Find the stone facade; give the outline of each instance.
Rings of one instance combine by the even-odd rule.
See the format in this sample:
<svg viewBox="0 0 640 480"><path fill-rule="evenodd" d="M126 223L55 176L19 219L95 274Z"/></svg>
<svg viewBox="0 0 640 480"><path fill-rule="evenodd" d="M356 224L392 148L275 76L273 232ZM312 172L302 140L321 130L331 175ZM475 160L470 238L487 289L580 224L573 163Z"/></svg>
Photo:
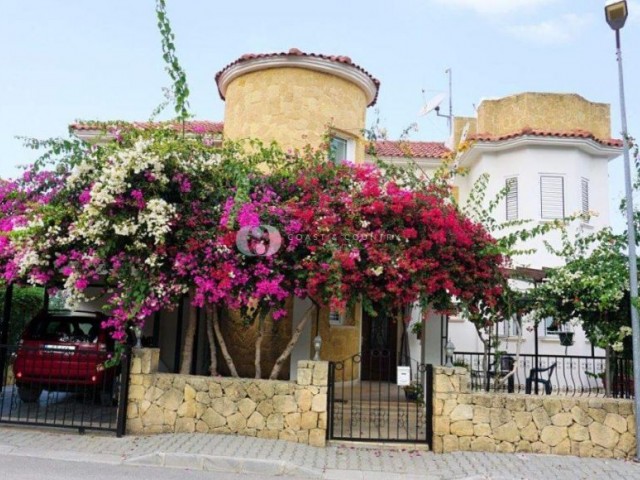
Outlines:
<svg viewBox="0 0 640 480"><path fill-rule="evenodd" d="M257 321L247 326L239 311L232 311L224 312L225 318L220 323L221 332L239 375L243 377L255 377L255 343L257 336L258 325ZM286 316L274 321L270 315L265 320L263 328L263 335L261 357L261 368L263 377L269 375L277 359L282 353L291 339L292 323L292 301L288 301L285 308L287 312ZM223 375L231 375L219 348L218 350L218 371ZM290 367L289 360L286 360L280 372L279 379L289 380Z"/></svg>
<svg viewBox="0 0 640 480"><path fill-rule="evenodd" d="M282 381L259 380L239 378L195 376L157 373L159 349L134 350L131 367L127 417L127 432L135 434L170 433L211 433L232 434L284 440L323 447L326 443L328 362L298 361L297 383Z"/></svg>
<svg viewBox="0 0 640 480"><path fill-rule="evenodd" d="M343 373L345 381L359 379L359 364L352 368L349 358L360 352L361 348L361 334L362 312L361 306L359 304L354 312L355 314L350 325L340 326L332 326L329 322L329 308L322 308L320 314L320 320L319 324L321 337L323 341L320 355L322 359L335 362L346 361L350 364L345 366ZM311 340L310 350L313 351L312 341L315 334L315 328Z"/></svg>
<svg viewBox="0 0 640 480"><path fill-rule="evenodd" d="M495 136L512 133L527 128L546 130L569 131L578 129L590 132L598 138L607 139L611 138L610 119L610 108L608 104L591 102L576 94L536 93L529 92L510 96L495 100L484 100L478 107L477 133L490 134Z"/></svg>
<svg viewBox="0 0 640 480"><path fill-rule="evenodd" d="M469 377L467 369L436 367L434 371L434 452L439 453L459 451L508 452L526 452L608 458L631 458L635 451L635 419L632 400L593 398L580 398L488 393L472 393L468 391Z"/></svg>
<svg viewBox="0 0 640 480"><path fill-rule="evenodd" d="M357 142L356 160L361 163L364 159L364 143L361 133L366 126L365 119L367 100L365 93L355 84L333 75L301 68L271 68L246 74L230 82L226 92L224 136L231 139L258 138L266 142L276 141L284 148L303 148L308 145L318 148L325 141L324 136L329 126Z"/></svg>

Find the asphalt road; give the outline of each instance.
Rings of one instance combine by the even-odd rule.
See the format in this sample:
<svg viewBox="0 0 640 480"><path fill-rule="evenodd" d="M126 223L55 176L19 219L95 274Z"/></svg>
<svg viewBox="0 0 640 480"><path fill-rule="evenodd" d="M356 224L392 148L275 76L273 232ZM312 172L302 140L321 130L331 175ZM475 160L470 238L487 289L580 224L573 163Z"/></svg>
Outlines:
<svg viewBox="0 0 640 480"><path fill-rule="evenodd" d="M182 469L135 466L128 466L44 459L24 456L8 455L0 455L0 478L4 480L115 480L121 479L134 480L213 480L234 480L238 479L255 480L285 479L298 480L305 480L301 477L281 476L277 477L260 475L190 470Z"/></svg>

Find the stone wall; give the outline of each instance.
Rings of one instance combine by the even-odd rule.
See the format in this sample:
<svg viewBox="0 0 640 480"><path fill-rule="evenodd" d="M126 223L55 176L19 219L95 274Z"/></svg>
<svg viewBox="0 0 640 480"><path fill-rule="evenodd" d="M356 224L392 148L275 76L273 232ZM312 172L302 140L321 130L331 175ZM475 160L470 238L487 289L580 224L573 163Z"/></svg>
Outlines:
<svg viewBox="0 0 640 480"><path fill-rule="evenodd" d="M127 432L135 434L168 433L189 433L193 432L231 434L286 440L316 446L324 446L326 441L328 362L298 361L297 382L259 380L239 378L195 376L157 373L159 349L134 349L131 368L127 418Z"/></svg>
<svg viewBox="0 0 640 480"><path fill-rule="evenodd" d="M587 457L622 458L633 457L635 450L635 419L632 400L613 399L485 393L472 393L468 391L469 377L466 368L453 368L435 367L434 372L434 451L438 453L460 451L507 452L528 452Z"/></svg>

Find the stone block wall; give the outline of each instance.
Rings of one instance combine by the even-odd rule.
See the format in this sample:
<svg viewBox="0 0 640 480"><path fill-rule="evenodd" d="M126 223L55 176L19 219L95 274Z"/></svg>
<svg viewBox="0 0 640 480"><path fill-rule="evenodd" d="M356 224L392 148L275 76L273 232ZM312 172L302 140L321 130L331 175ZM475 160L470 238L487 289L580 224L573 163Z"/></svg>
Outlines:
<svg viewBox="0 0 640 480"><path fill-rule="evenodd" d="M468 390L469 378L467 369L436 367L434 371L434 451L438 453L460 451L507 452L526 452L608 458L631 458L635 451L635 419L632 400L490 393L473 393Z"/></svg>
<svg viewBox="0 0 640 480"><path fill-rule="evenodd" d="M328 362L299 361L298 365L297 382L258 380L242 378L211 377L157 373L159 349L134 349L131 368L127 416L127 432L135 434L168 433L189 433L193 432L231 434L286 440L316 446L324 446L326 441L328 368Z"/></svg>

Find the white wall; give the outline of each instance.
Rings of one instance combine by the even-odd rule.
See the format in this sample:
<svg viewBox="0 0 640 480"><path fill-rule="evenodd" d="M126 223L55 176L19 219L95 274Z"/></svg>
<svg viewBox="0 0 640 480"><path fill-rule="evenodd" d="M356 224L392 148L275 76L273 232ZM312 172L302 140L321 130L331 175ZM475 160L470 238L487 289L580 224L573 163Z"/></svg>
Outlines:
<svg viewBox="0 0 640 480"><path fill-rule="evenodd" d="M540 175L547 174L562 176L564 180L565 216L581 213L581 179L589 179L590 210L598 212L598 216L591 219L588 225L578 221L569 227L570 236L574 236L580 230L588 233L609 225L609 216L607 159L593 156L574 147L533 145L526 147L519 147L503 151L481 153L470 167L469 175L460 179L460 198L463 206L467 199L472 185L484 173L488 173L490 178L486 194L486 201L492 200L504 188L506 179L514 176L518 178L518 219L533 219L531 226L542 224L540 208ZM527 247L536 248L536 253L519 256L513 259L515 266L525 266L533 268L552 267L562 265L562 260L547 251L544 245L544 239L557 246L561 244L559 232L552 232L543 237L533 239L527 243ZM503 199L493 215L499 221L506 221L506 207Z"/></svg>
<svg viewBox="0 0 640 480"><path fill-rule="evenodd" d="M475 152L467 152L464 158L473 160L462 165L469 167L468 175L456 179L462 206L467 201L471 187L483 173L489 174L489 181L484 202L492 201L504 187L506 179L513 176L518 176L518 213L520 219L532 219L530 226L541 225L540 176L544 174L558 175L564 178L565 216L581 213L582 205L581 182L583 177L589 180L589 208L598 214L586 224L580 221L575 222L568 229L571 238L579 232L588 234L609 225L609 206L608 153L599 155L578 148L577 144L536 139L530 142L524 142L507 149L498 146L479 149ZM528 241L526 247L536 249L535 253L517 256L513 260L513 265L535 268L562 266L562 259L547 251L544 240L557 247L561 246L561 234L556 231L539 238ZM449 325L449 336L456 346L457 351L482 351L482 344L473 325L461 319L451 318ZM440 341L441 335L439 319L430 318L425 331L429 363L440 364ZM556 336L546 336L542 324L539 328L539 354L564 354L566 348L561 346ZM580 328L575 328L575 344L566 351L571 355L591 355L591 346ZM534 353L534 336L532 331L525 331L522 353ZM414 334L409 334L410 356L420 359L420 344ZM506 206L503 199L493 215L499 223L506 220ZM516 346L514 339L505 338L501 348L514 353ZM436 165L422 162L421 169L428 174L435 172ZM414 308L412 322L419 321L421 310ZM595 355L602 355L603 351L596 348Z"/></svg>
<svg viewBox="0 0 640 480"><path fill-rule="evenodd" d="M493 199L504 188L506 179L515 175L518 179L518 219L533 219L529 226L541 225L540 175L547 174L562 176L564 180L565 216L581 213L582 205L581 182L583 177L589 180L589 196L590 210L597 212L598 216L592 218L587 225L579 220L568 227L570 239L580 232L588 234L609 225L609 202L608 159L590 154L575 147L556 145L541 145L522 146L502 151L482 152L470 166L469 175L460 179L460 198L463 206L467 199L472 185L484 173L490 174L486 197L487 202ZM526 248L535 248L535 253L513 257L513 265L535 268L562 266L563 260L548 251L544 244L544 240L559 248L561 244L560 232L551 232L543 236L526 242ZM482 351L482 345L472 324L466 321L452 320L449 327L449 336L453 339L457 351ZM565 347L561 346L557 336L545 335L544 326L539 324L539 354L565 355ZM592 349L581 328L577 327L574 334L575 343L566 352L570 355L591 355ZM532 331L525 331L520 353L534 353L534 335ZM503 198L494 214L499 223L506 220L506 206ZM501 348L510 352L516 352L516 339L504 337ZM595 355L604 355L602 350L596 348Z"/></svg>
<svg viewBox="0 0 640 480"><path fill-rule="evenodd" d="M290 380L294 382L297 378L297 365L299 360L308 360L312 358L311 346L312 330L312 325L315 330L315 314L312 320L308 321L303 330L291 354L290 364L293 368L290 368ZM293 304L292 332L294 332L303 318L304 313L311 307L312 303L310 299L300 299L296 297Z"/></svg>

